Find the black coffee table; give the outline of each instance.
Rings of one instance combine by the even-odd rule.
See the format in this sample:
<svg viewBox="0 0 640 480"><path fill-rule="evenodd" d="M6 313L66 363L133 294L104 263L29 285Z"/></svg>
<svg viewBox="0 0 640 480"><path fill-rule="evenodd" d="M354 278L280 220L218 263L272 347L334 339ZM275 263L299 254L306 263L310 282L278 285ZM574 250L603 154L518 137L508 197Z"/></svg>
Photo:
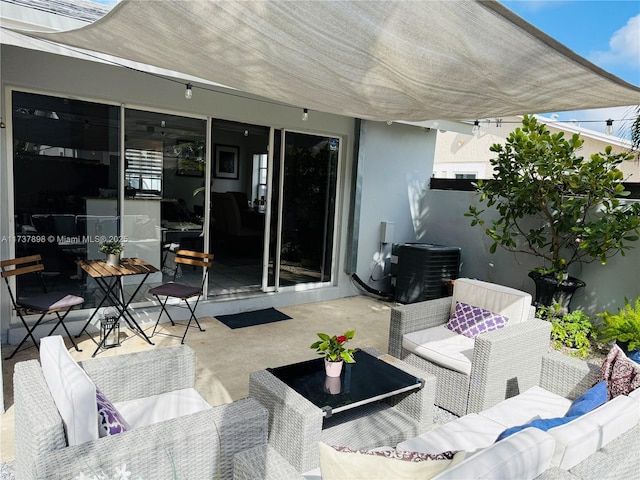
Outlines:
<svg viewBox="0 0 640 480"><path fill-rule="evenodd" d="M394 366L362 350L357 350L354 355L355 363L351 364L345 363L340 377L333 378L326 376L324 368L324 359L320 357L315 359L281 367L266 369L273 375L322 410L327 418L334 414L407 392L423 388L424 380Z"/></svg>
<svg viewBox="0 0 640 480"><path fill-rule="evenodd" d="M325 375L322 357L300 363L252 372L249 381L249 395L262 403L269 412L269 445L301 474L319 466L318 441L360 449L387 445L391 446L429 430L433 425L435 377L394 357L371 348L364 348L356 354L356 363L345 367L340 378L332 380ZM332 394L336 389L339 384L340 392Z"/></svg>

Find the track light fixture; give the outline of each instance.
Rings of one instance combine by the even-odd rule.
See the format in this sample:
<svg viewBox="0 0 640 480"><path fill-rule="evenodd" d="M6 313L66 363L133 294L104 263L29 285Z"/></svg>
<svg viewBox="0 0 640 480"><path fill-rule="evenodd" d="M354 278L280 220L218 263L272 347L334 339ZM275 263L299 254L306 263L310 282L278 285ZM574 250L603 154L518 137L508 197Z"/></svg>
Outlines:
<svg viewBox="0 0 640 480"><path fill-rule="evenodd" d="M309 109L305 108L304 107L302 117L302 121L307 121L309 117L308 110Z"/></svg>
<svg viewBox="0 0 640 480"><path fill-rule="evenodd" d="M185 98L187 99L191 99L193 94L192 89L192 85L191 83L187 83L186 85L185 94Z"/></svg>

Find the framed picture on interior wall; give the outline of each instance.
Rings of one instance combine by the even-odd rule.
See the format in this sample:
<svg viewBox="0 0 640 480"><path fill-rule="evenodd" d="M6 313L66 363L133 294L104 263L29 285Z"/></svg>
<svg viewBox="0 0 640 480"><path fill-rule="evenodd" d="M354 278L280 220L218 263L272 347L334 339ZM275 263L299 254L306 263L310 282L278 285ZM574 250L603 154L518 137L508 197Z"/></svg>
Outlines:
<svg viewBox="0 0 640 480"><path fill-rule="evenodd" d="M205 165L205 145L204 141L177 140L176 146L172 148L177 159L177 169L176 174L180 176L187 176L204 177Z"/></svg>
<svg viewBox="0 0 640 480"><path fill-rule="evenodd" d="M214 154L214 177L218 178L235 179L239 179L239 147L226 145L215 145Z"/></svg>

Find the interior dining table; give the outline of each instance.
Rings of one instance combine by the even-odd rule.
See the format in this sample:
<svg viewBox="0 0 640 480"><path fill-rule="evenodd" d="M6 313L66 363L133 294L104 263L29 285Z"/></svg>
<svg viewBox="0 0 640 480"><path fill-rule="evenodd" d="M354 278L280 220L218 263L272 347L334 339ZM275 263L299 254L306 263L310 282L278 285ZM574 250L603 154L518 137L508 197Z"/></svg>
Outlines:
<svg viewBox="0 0 640 480"><path fill-rule="evenodd" d="M117 319L124 319L131 330L139 335L150 344L154 345L129 310L129 305L138 293L149 275L159 271L156 267L139 258L121 258L119 266L110 265L104 260L76 260L77 265L88 275L94 279L103 293L103 297L86 323L76 338L86 332L97 345L96 351L92 354L92 358L103 348L106 339L116 324L111 325L104 338L97 342L90 333L86 330L105 303L116 308L118 312ZM125 300L125 292L123 286L123 277L141 275L140 280L135 289L134 293Z"/></svg>

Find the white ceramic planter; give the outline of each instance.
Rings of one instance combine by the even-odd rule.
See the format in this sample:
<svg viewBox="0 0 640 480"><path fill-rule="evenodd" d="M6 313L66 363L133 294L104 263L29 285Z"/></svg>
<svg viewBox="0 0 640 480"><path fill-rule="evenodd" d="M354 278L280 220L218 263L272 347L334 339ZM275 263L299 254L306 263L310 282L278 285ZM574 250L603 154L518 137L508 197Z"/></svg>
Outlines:
<svg viewBox="0 0 640 480"><path fill-rule="evenodd" d="M339 377L341 373L343 367L344 361L340 360L341 361L332 362L325 359L325 369L327 377Z"/></svg>

